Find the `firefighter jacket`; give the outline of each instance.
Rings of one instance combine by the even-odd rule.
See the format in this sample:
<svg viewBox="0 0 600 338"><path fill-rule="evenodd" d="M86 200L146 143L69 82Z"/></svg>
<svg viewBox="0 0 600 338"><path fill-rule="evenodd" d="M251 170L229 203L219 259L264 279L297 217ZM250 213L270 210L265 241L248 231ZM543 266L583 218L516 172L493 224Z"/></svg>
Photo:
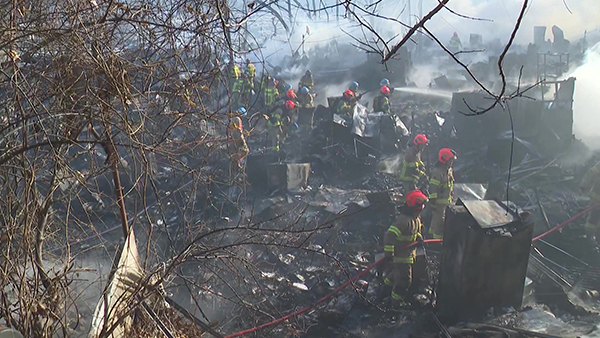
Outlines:
<svg viewBox="0 0 600 338"><path fill-rule="evenodd" d="M345 116L353 116L353 104L342 99L340 99L337 105L336 112L338 115Z"/></svg>
<svg viewBox="0 0 600 338"><path fill-rule="evenodd" d="M298 89L301 89L302 87L306 87L310 90L312 90L314 86L314 81L312 75L309 75L305 74L300 80L298 84Z"/></svg>
<svg viewBox="0 0 600 338"><path fill-rule="evenodd" d="M254 88L254 79L256 72L255 66L252 63L248 63L245 69L245 80L243 83L244 93L251 93Z"/></svg>
<svg viewBox="0 0 600 338"><path fill-rule="evenodd" d="M358 89L354 90L353 91L354 95L350 100L350 104L353 106L360 100L361 96L358 92Z"/></svg>
<svg viewBox="0 0 600 338"><path fill-rule="evenodd" d="M376 96L373 101L373 111L376 112L382 112L386 114L390 114L391 113L390 108L390 102L388 97L384 95L380 94L380 95Z"/></svg>
<svg viewBox="0 0 600 338"><path fill-rule="evenodd" d="M396 218L394 224L390 226L384 236L384 249L385 257L392 257L393 263L408 264L414 264L416 257L416 247L405 249L405 246L421 238L422 225L420 217L413 217L400 213Z"/></svg>
<svg viewBox="0 0 600 338"><path fill-rule="evenodd" d="M453 35L451 39L450 38L449 46L451 51L456 52L460 50L462 48L462 44L460 39L457 35Z"/></svg>
<svg viewBox="0 0 600 338"><path fill-rule="evenodd" d="M230 73L229 75L230 79L234 80L238 80L240 77L240 71L239 67L235 64L234 63L232 67L230 67Z"/></svg>
<svg viewBox="0 0 600 338"><path fill-rule="evenodd" d="M299 103L300 108L314 108L314 101L313 96L309 93L305 95L301 95L297 97L298 105Z"/></svg>
<svg viewBox="0 0 600 338"><path fill-rule="evenodd" d="M408 181L413 182L416 184L422 177L426 177L425 166L421 159L421 154L415 146L410 146L406 151L403 161L400 176L401 181Z"/></svg>
<svg viewBox="0 0 600 338"><path fill-rule="evenodd" d="M274 104L277 100L279 96L279 93L273 82L269 79L266 82L264 89L264 94L265 106L269 107L270 106Z"/></svg>
<svg viewBox="0 0 600 338"><path fill-rule="evenodd" d="M276 108L271 110L268 114L268 119L266 125L267 125L267 129L270 130L280 129L283 112L283 110L280 106Z"/></svg>
<svg viewBox="0 0 600 338"><path fill-rule="evenodd" d="M256 69L254 65L252 63L248 63L245 69L245 75L247 79L254 79L256 73Z"/></svg>
<svg viewBox="0 0 600 338"><path fill-rule="evenodd" d="M433 169L431 173L429 181L430 185L430 193L429 197L431 201L435 201L435 204L440 205L446 205L452 203L452 197L454 182L453 171L452 167L448 168L444 165L437 164Z"/></svg>
<svg viewBox="0 0 600 338"><path fill-rule="evenodd" d="M588 170L588 171L584 176L580 184L580 188L585 191L589 193L590 197L595 200L600 200L600 161L595 166Z"/></svg>

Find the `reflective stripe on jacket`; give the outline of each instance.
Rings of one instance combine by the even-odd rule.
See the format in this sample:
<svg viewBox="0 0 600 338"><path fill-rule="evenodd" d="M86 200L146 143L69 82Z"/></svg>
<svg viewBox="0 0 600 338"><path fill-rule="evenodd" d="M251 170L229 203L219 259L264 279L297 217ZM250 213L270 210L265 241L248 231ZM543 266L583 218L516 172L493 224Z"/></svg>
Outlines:
<svg viewBox="0 0 600 338"><path fill-rule="evenodd" d="M403 181L410 181L416 183L418 182L420 178L425 176L425 166L421 159L421 155L419 151L417 151L416 147L412 146L406 150L404 158L400 175L400 179Z"/></svg>
<svg viewBox="0 0 600 338"><path fill-rule="evenodd" d="M384 236L384 252L386 257L393 257L393 263L413 264L416 256L416 248L414 247L406 249L402 249L408 244L417 240L421 235L422 226L420 217L415 218L400 214L396 219L394 225L391 225Z"/></svg>
<svg viewBox="0 0 600 338"><path fill-rule="evenodd" d="M432 200L436 199L436 204L452 204L452 197L454 181L453 172L452 168L447 168L444 166L436 165L431 172L431 176L429 181L430 185L430 193L429 198Z"/></svg>

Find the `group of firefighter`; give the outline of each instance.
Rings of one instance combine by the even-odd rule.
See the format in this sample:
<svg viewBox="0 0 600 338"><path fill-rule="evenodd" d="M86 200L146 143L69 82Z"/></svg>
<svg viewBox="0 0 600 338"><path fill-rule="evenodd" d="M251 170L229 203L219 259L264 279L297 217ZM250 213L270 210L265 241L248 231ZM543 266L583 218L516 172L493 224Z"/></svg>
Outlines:
<svg viewBox="0 0 600 338"><path fill-rule="evenodd" d="M449 148L443 148L438 151L436 163L428 171L421 158L421 153L430 144L425 134L417 134L405 151L400 173L405 199L404 204L399 207L394 220L384 235L384 245L385 261L382 265L383 277L383 286L380 293L380 299L391 299L392 307L399 307L411 303L412 299L407 298L415 291L427 294L429 286L426 257L417 256L417 246L406 247L411 243L423 244L424 234L421 213L427 203L431 212L431 221L427 236L434 239L442 239L447 206L453 203L454 178L453 165L457 157L456 152ZM281 143L286 139L290 126L295 122L294 115L300 109L313 110L314 106L312 90L314 83L311 72L307 70L298 85L300 95L296 95L291 85L267 77L264 86L264 98L267 111L264 117L267 121L267 131L270 147L277 152ZM352 116L354 106L362 97L358 92L359 84L353 81L333 107L334 112L342 116ZM238 149L232 159L232 170L236 170L241 164L242 159L248 154L248 148L244 139L241 119L236 116L233 120L233 131L234 148ZM589 194L594 204L600 204L600 162L585 175L580 188ZM387 79L380 81L380 91L373 101L373 111L391 114L389 97L392 90ZM600 207L589 213L585 227L588 237L598 241L600 237ZM312 121L306 118L301 127L310 128ZM246 116L245 108L239 108L238 114ZM255 72L253 67L245 72L249 76ZM429 186L428 193L418 189L424 186Z"/></svg>

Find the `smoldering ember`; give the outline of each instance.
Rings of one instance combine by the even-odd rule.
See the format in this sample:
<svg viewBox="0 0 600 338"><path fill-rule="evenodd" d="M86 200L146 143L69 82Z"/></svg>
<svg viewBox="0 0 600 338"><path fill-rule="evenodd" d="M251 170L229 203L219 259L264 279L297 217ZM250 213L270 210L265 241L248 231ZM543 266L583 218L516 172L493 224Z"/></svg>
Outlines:
<svg viewBox="0 0 600 338"><path fill-rule="evenodd" d="M502 1L452 0L299 0L129 0L11 0L0 4L0 281L0 337L307 337L600 337L600 84L600 2L593 0Z"/></svg>

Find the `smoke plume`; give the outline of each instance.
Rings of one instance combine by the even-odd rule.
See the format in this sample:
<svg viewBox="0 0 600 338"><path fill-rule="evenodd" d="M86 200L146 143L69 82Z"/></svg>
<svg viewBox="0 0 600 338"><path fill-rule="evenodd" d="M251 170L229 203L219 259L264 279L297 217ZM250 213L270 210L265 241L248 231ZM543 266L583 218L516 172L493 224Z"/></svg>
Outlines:
<svg viewBox="0 0 600 338"><path fill-rule="evenodd" d="M584 63L572 72L571 76L576 77L574 99L574 134L591 148L595 150L600 148L600 83L599 79L600 73L600 42L589 49L585 55Z"/></svg>

